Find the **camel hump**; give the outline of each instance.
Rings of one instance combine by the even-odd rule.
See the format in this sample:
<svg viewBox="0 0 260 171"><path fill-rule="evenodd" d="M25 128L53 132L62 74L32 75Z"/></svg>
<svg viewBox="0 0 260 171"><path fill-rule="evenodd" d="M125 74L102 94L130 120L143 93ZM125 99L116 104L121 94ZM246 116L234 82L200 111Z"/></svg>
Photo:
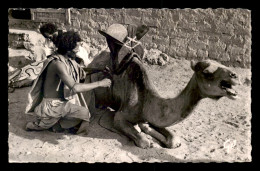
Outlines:
<svg viewBox="0 0 260 171"><path fill-rule="evenodd" d="M112 63L110 53L110 52L105 50L101 52L101 53L94 57L94 58L90 64L89 63L88 68L104 69L107 66L109 66L109 69L112 65Z"/></svg>
<svg viewBox="0 0 260 171"><path fill-rule="evenodd" d="M134 57L131 64L130 71L128 71L129 77L130 78L131 78L138 84L141 89L149 91L149 92L155 96L160 97L160 96L151 80L148 73L146 68L141 60L135 57Z"/></svg>

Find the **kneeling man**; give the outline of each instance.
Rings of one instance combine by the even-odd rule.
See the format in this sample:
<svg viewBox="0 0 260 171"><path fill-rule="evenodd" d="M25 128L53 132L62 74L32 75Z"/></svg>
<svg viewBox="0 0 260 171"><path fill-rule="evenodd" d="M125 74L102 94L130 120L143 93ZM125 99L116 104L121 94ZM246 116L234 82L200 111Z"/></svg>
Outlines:
<svg viewBox="0 0 260 171"><path fill-rule="evenodd" d="M28 122L25 129L29 131L34 130L43 130L51 128L58 130L76 128L77 133L88 132L88 128L90 116L88 108L82 94L80 93L100 87L110 87L111 83L111 80L106 78L100 81L92 83L80 83L80 79L84 79L85 75L84 71L75 60L75 57L80 45L81 39L78 33L70 31L63 34L60 38L57 51L52 54L44 63L43 69L37 79L36 79L28 96L29 103L26 108L26 114L34 114L37 118L37 122Z"/></svg>

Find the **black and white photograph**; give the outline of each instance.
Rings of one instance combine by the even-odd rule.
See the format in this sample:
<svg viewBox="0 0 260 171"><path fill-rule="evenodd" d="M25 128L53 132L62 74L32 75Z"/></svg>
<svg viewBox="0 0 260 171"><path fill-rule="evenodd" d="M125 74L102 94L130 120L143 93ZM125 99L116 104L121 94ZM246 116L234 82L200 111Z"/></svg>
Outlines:
<svg viewBox="0 0 260 171"><path fill-rule="evenodd" d="M171 163L209 163L213 162L244 163L252 162L251 130L252 126L251 98L252 70L251 64L252 28L251 10L246 8L108 8L69 7L71 8L8 8L8 163L15 163Z"/></svg>

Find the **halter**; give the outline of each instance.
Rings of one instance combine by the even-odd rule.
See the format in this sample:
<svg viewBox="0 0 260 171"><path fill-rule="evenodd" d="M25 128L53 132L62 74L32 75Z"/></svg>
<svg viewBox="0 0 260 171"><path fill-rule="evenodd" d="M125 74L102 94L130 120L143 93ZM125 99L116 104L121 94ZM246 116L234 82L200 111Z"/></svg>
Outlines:
<svg viewBox="0 0 260 171"><path fill-rule="evenodd" d="M135 48L137 46L141 44L141 42L137 40L136 41L136 36L133 38L127 36L126 38L127 38L126 42L122 45L124 46L131 50ZM134 46L131 46L132 41L133 42L136 43Z"/></svg>

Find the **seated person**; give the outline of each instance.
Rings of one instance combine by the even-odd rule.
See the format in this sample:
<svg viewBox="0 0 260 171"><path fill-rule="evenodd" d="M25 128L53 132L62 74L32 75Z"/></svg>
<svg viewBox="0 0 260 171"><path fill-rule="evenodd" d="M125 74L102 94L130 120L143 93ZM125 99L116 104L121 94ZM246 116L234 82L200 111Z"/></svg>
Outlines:
<svg viewBox="0 0 260 171"><path fill-rule="evenodd" d="M16 68L16 69L9 72L9 84L10 92L14 92L14 88L18 88L27 86L31 86L36 78L39 74L43 66L43 63L46 58L57 50L56 46L58 45L59 39L64 31L60 30L57 29L57 26L51 23L49 23L42 25L39 29L41 33L45 38L44 47L43 49L42 46L38 48L38 52L41 52L42 59L38 61L36 61L19 69ZM80 42L79 51L75 54L76 58L76 61L82 65L80 66L87 67L90 62L91 62L89 58L89 47L82 41ZM10 65L9 68L11 67Z"/></svg>
<svg viewBox="0 0 260 171"><path fill-rule="evenodd" d="M56 47L55 45L58 41L58 31L56 25L49 23L42 25L39 30L40 30L41 34L45 37L44 47L40 46L35 46L34 48L34 52L32 53L37 53L36 57L37 56L41 58L39 59L38 59L34 62L23 67L19 69L17 68L9 73L9 87L12 88L17 88L27 86L31 86L33 82L36 78L42 69L44 60L55 51L56 51Z"/></svg>
<svg viewBox="0 0 260 171"><path fill-rule="evenodd" d="M57 46L58 40L59 38L62 33L62 31L58 30L56 25L55 25L51 23L47 23L47 24L42 25L39 30L41 34L42 34L45 39L45 42L43 43L44 49L45 47L46 56L48 56L52 54L56 49L56 44Z"/></svg>

